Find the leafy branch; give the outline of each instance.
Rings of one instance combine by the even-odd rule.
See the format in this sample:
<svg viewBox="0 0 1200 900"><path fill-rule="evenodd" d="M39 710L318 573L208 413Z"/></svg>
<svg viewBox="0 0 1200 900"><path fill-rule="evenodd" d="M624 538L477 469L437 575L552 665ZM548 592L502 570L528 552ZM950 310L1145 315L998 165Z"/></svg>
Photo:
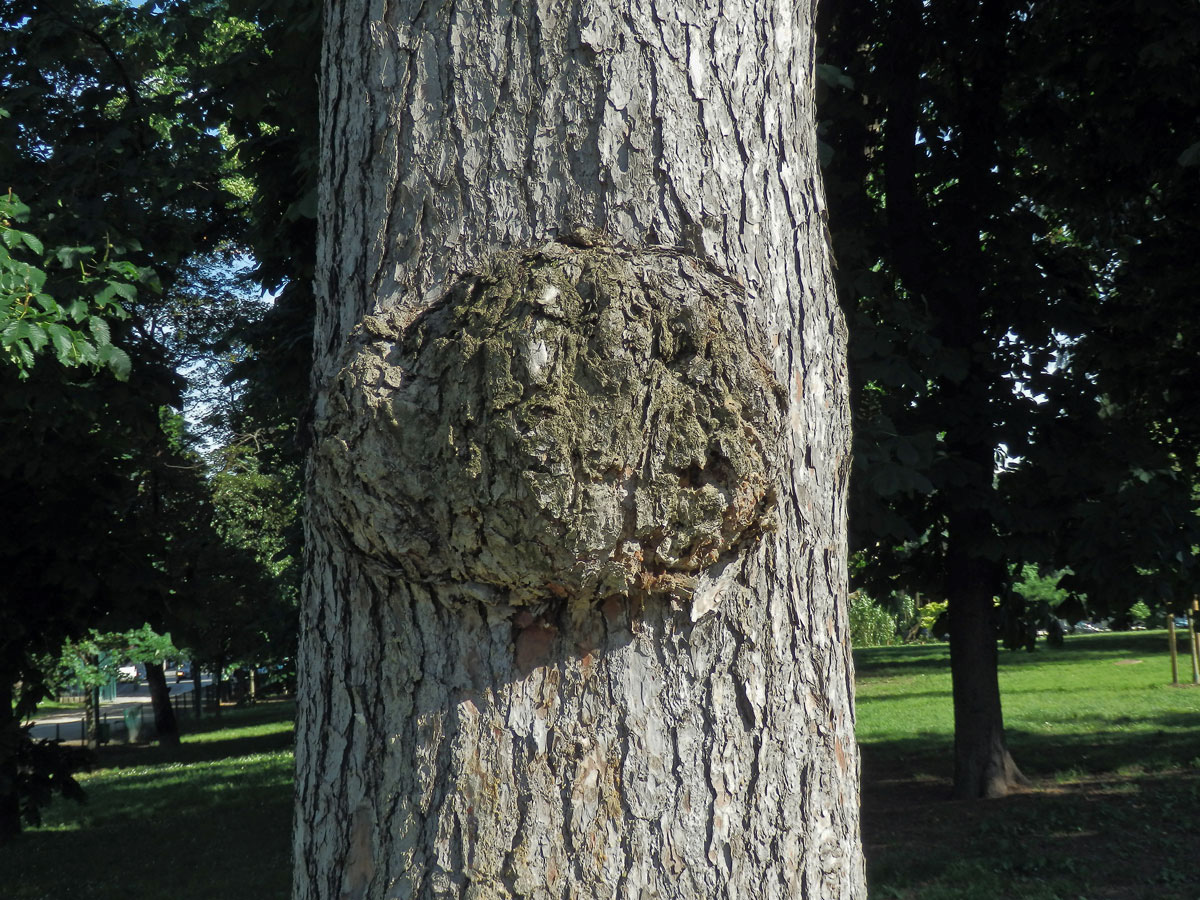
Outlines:
<svg viewBox="0 0 1200 900"><path fill-rule="evenodd" d="M109 242L100 250L92 246L60 247L48 255L40 239L25 229L31 210L10 188L6 195L0 195L0 350L22 379L27 378L38 354L49 347L64 367L86 366L109 369L118 380L127 380L131 369L130 357L113 343L109 321L129 318L124 304L136 301L138 285L154 285L153 270L110 258L117 249ZM65 293L79 293L72 300L61 303L48 291L45 260L56 258L65 273L75 273L62 280Z"/></svg>

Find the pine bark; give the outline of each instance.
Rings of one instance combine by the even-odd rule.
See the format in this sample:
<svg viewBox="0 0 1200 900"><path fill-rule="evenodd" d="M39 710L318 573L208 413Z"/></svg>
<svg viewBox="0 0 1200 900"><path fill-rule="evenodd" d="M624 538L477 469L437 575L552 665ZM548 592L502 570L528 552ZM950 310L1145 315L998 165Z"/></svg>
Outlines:
<svg viewBox="0 0 1200 900"><path fill-rule="evenodd" d="M865 897L845 590L845 496L849 452L843 322L832 291L813 120L812 9L764 2L711 7L702 2L330 3L326 7L313 449L308 480L308 565L301 625L294 898Z"/></svg>

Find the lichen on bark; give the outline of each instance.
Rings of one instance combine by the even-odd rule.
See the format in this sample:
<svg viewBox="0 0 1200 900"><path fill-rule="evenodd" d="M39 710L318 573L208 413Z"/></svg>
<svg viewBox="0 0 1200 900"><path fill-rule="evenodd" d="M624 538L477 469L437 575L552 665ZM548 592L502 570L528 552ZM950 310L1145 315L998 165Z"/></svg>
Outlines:
<svg viewBox="0 0 1200 900"><path fill-rule="evenodd" d="M559 242L494 257L484 269L456 278L440 301L417 314L388 310L366 317L350 340L339 374L318 407L316 465L328 468L322 483L336 487L328 513L351 548L418 583L460 586L474 598L499 605L536 606L561 598L592 601L616 594L689 596L698 574L751 545L772 523L774 473L767 471L786 398L758 353L763 341L746 315L741 287L703 261L667 248L632 249L591 241Z"/></svg>

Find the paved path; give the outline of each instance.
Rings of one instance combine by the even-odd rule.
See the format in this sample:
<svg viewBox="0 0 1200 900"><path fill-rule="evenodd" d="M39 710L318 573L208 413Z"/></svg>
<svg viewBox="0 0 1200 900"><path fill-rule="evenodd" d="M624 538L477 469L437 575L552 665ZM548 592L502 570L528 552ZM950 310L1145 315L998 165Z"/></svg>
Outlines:
<svg viewBox="0 0 1200 900"><path fill-rule="evenodd" d="M148 684L144 681L137 685L119 684L116 701L102 702L100 706L101 722L108 722L111 728L110 740L123 741L128 738L124 719L126 709L142 708L143 722L152 728L153 715ZM44 715L34 720L31 734L34 739L61 740L67 743L81 743L84 733L84 713L81 709ZM193 691L195 685L190 680L169 685L171 697L183 696ZM207 677L203 684L209 684Z"/></svg>

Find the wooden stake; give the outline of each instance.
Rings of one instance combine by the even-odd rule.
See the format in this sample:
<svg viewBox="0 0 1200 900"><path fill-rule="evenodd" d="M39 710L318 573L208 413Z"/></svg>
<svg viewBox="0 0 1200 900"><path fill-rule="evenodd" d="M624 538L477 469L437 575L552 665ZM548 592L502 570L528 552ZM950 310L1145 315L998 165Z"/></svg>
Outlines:
<svg viewBox="0 0 1200 900"><path fill-rule="evenodd" d="M1191 653L1193 684L1200 684L1200 643L1197 638L1196 625L1197 616L1200 615L1200 600L1194 599L1192 608L1189 612L1188 620L1189 624L1189 648Z"/></svg>
<svg viewBox="0 0 1200 900"><path fill-rule="evenodd" d="M1167 616L1168 622L1169 645L1172 679L1172 684L1178 684L1178 663L1177 642L1174 613L1168 610Z"/></svg>

